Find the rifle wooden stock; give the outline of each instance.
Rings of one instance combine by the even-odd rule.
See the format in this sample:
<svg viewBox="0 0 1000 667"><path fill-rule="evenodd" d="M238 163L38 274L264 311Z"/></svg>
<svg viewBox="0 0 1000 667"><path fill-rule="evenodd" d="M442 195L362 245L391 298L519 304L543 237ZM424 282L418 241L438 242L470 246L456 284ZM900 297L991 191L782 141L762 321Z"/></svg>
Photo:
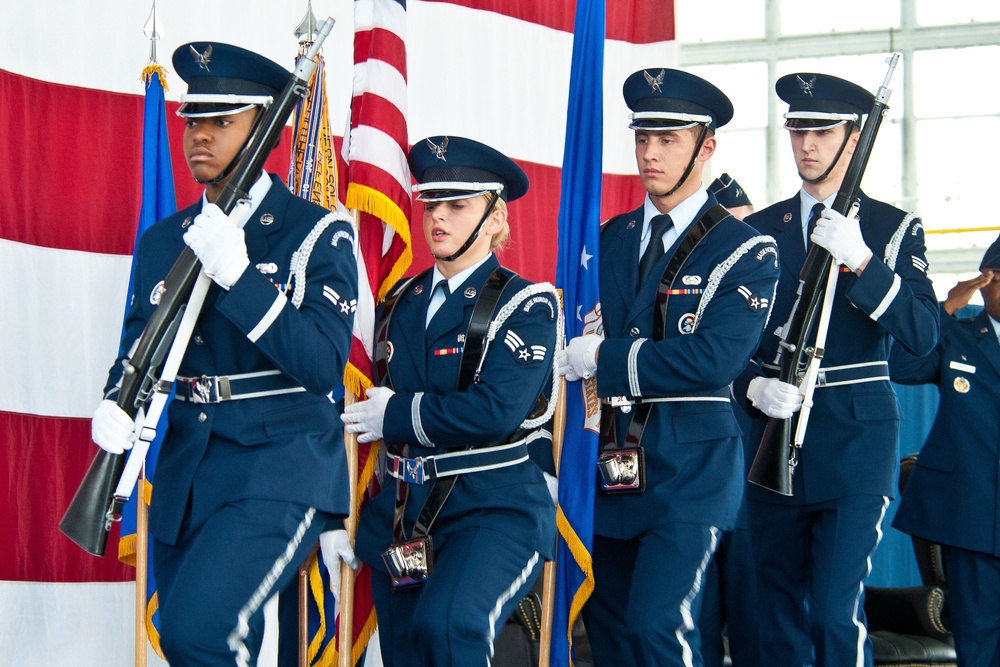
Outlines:
<svg viewBox="0 0 1000 667"><path fill-rule="evenodd" d="M827 276L831 270L837 270L830 253L816 244L811 245L799 276L798 294L786 324L782 328L778 351L779 381L798 385L801 371L815 351L807 344L826 291ZM792 439L791 419L769 419L747 478L750 482L786 496L793 496L792 481L797 459L797 449L803 444ZM895 52L887 60L889 67L883 83L875 97L833 204L834 210L847 217L857 201L861 183L884 114L888 108L888 84L899 57ZM798 431L804 432L806 424L796 425Z"/></svg>
<svg viewBox="0 0 1000 667"><path fill-rule="evenodd" d="M134 351L126 363L116 404L132 418L148 400L150 387L156 380L165 349L170 347L167 338L186 303L201 269L201 263L190 247L185 247L164 279L164 290L160 301L139 337ZM249 189L260 175L267 157L279 141L283 130L299 99L306 96L315 64L314 60L333 25L333 19L328 18L320 28L320 34L308 52L302 57L278 98L257 117L239 158L239 162L215 204L228 215L240 200L248 197ZM125 465L125 455L99 450L58 526L61 532L86 551L103 557L111 524L119 520L125 499L115 497L114 492Z"/></svg>

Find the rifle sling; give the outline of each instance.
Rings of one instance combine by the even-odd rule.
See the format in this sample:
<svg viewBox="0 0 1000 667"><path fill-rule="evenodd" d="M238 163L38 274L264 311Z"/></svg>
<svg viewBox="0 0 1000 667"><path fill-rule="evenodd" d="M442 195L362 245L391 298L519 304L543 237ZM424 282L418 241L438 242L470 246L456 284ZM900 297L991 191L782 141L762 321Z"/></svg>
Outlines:
<svg viewBox="0 0 1000 667"><path fill-rule="evenodd" d="M654 342L662 340L665 334L668 299L676 279L692 253L712 230L723 220L731 215L723 206L716 204L710 208L697 220L688 227L678 247L667 264L659 282L653 317L653 329L652 338ZM623 447L635 448L640 446L644 430L652 408L653 403L640 403L634 407ZM607 452L618 448L615 427L615 416L613 406L602 404L601 428L603 437L602 451Z"/></svg>
<svg viewBox="0 0 1000 667"><path fill-rule="evenodd" d="M474 382L479 360L483 352L486 334L503 291L516 274L499 268L490 275L480 291L466 332L456 391L462 391ZM442 509L460 475L454 475L436 479L422 507L412 531L411 537L422 537L428 534L434 521ZM392 386L388 371L386 340L389 322L398 299L413 279L388 298L377 334L376 355L376 366L379 378L384 380L386 386ZM406 539L403 521L408 494L409 484L397 478L393 534L396 542ZM408 446L404 446L403 456L408 456ZM416 277L424 278L426 271Z"/></svg>

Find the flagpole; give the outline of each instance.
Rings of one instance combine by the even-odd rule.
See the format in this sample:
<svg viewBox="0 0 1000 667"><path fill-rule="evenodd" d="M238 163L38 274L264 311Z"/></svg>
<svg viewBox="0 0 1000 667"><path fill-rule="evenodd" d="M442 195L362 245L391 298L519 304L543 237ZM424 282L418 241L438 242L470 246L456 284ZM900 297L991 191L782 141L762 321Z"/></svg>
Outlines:
<svg viewBox="0 0 1000 667"><path fill-rule="evenodd" d="M556 554L553 559L545 562L543 566L542 607L542 614L540 634L539 667L549 667L550 661L551 645L556 588ZM558 479L559 466L565 422L565 378L560 378L560 395L558 399L553 426L553 452Z"/></svg>
<svg viewBox="0 0 1000 667"><path fill-rule="evenodd" d="M135 608L135 667L146 667L146 660L148 635L146 625L146 617L147 605L146 601L148 570L148 509L145 498L145 468L139 479L139 492L136 502L136 550L135 555L136 565Z"/></svg>
<svg viewBox="0 0 1000 667"><path fill-rule="evenodd" d="M556 559L559 553L557 548L552 560L546 561L543 566L542 603L542 615L540 633L539 660L539 667L549 667L551 659L551 644L556 591ZM560 377L559 381L557 402L553 418L552 439L552 451L556 474L558 480L565 432L566 410L566 382L565 377ZM562 306L562 290L558 290L561 308ZM564 332L559 332L560 338L564 337Z"/></svg>
<svg viewBox="0 0 1000 667"><path fill-rule="evenodd" d="M338 649L338 667L352 667L353 641L354 601L355 571L344 561L341 566L341 592L339 602ZM357 531L358 465L359 457L357 435L345 432L345 442L350 494L350 512L344 523L352 549L354 544ZM349 390L345 395L345 407L354 403L357 398ZM329 574L335 577L335 572Z"/></svg>
<svg viewBox="0 0 1000 667"><path fill-rule="evenodd" d="M147 605L149 540L148 533L148 506L146 502L146 468L144 460L138 479L138 491L136 499L135 598L135 641L134 654L136 667L146 667L148 632L146 623ZM156 42L159 38L157 26L156 0L153 0L149 17L146 25L150 27L148 36L150 46L148 66L157 64Z"/></svg>

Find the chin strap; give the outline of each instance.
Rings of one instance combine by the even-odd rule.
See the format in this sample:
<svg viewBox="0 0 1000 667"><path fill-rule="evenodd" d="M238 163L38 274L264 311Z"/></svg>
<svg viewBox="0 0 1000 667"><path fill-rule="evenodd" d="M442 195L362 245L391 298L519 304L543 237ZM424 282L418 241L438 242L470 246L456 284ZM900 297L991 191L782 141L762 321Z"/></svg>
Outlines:
<svg viewBox="0 0 1000 667"><path fill-rule="evenodd" d="M441 257L432 254L435 260L448 262L453 261L459 257L467 251L475 241L479 234L483 226L495 207L496 203L499 198L499 193L494 193L482 217L477 226L463 245L452 255L445 257Z"/></svg>
<svg viewBox="0 0 1000 667"><path fill-rule="evenodd" d="M213 185L218 183L224 179L234 170L246 153L251 143L253 138L257 133L258 129L261 125L263 114L258 112L251 127L246 140L237 154L233 159L220 173L217 177L209 180L205 180L193 179L198 183L204 185Z"/></svg>
<svg viewBox="0 0 1000 667"><path fill-rule="evenodd" d="M828 168L819 177L812 179L805 178L800 172L799 175L800 179L811 184L817 184L822 182L828 178L833 168L835 167L844 151L851 135L851 130L848 129L835 157Z"/></svg>
<svg viewBox="0 0 1000 667"><path fill-rule="evenodd" d="M686 181L692 172L702 145L708 130L708 125L703 124L700 134L696 142L696 147L689 162L686 169L674 187L666 193L656 196L663 197L668 197L677 191Z"/></svg>

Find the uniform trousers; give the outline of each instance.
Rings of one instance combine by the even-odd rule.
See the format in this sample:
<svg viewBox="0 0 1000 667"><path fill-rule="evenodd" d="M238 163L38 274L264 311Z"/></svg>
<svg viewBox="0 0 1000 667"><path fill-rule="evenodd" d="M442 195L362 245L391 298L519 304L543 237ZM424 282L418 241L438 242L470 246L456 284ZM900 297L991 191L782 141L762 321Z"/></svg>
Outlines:
<svg viewBox="0 0 1000 667"><path fill-rule="evenodd" d="M539 553L498 530L475 526L449 533L444 545L435 549L433 571L423 583L393 590L390 577L382 569L372 568L372 594L378 619L383 667L464 667L489 665L493 655L493 645L505 622L517 605L531 589L542 569L543 561Z"/></svg>
<svg viewBox="0 0 1000 667"><path fill-rule="evenodd" d="M706 667L723 667L725 659L724 634L727 638L732 667L756 667L759 663L759 611L756 605L756 584L748 528L739 524L735 529L721 533L718 547L706 572L702 605L698 623L701 640L703 662Z"/></svg>
<svg viewBox="0 0 1000 667"><path fill-rule="evenodd" d="M183 526L175 546L154 541L152 553L158 588L161 646L172 667L203 667L255 665L263 637L264 623L263 604L275 593L286 587L326 526L326 515L310 507L283 501L246 499L222 506L201 525L190 531Z"/></svg>
<svg viewBox="0 0 1000 667"><path fill-rule="evenodd" d="M993 555L945 545L945 557L948 586L947 597L952 627L959 667L995 667L1000 664L1000 558Z"/></svg>
<svg viewBox="0 0 1000 667"><path fill-rule="evenodd" d="M593 559L595 589L584 608L583 616L593 653L595 667L611 667L623 665L666 667L672 666L689 667L702 665L697 620L700 613L703 576L718 542L719 530L711 526L683 523L670 523L627 540L594 536Z"/></svg>
<svg viewBox="0 0 1000 667"><path fill-rule="evenodd" d="M760 618L771 626L762 642L760 664L787 667L871 667L872 650L863 607L864 595L863 582L871 570L871 558L881 538L881 528L888 502L885 496L850 496L825 502L805 505L783 505L747 500L751 542L756 568Z"/></svg>

